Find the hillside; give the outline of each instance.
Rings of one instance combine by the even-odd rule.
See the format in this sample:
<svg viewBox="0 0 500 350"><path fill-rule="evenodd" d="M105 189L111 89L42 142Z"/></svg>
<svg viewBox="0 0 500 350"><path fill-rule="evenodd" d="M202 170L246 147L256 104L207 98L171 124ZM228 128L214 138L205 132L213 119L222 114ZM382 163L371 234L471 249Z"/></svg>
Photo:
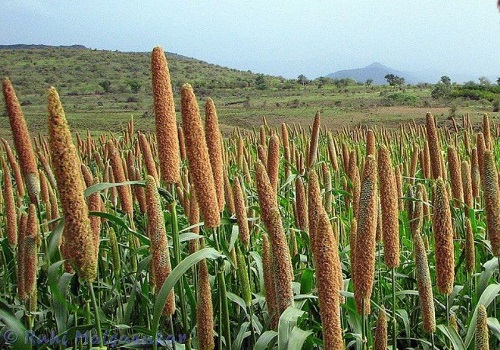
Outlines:
<svg viewBox="0 0 500 350"><path fill-rule="evenodd" d="M0 76L9 76L20 95L38 95L51 85L56 86L62 94L77 95L100 94L107 92L116 93L144 92L148 95L151 91L150 70L150 53L129 53L90 49L77 45L70 47L55 47L40 45L9 45L0 47ZM178 89L184 82L189 82L203 94L203 89L209 90L221 88L235 88L255 85L256 74L227 68L171 53L166 53L174 87Z"/></svg>
<svg viewBox="0 0 500 350"><path fill-rule="evenodd" d="M249 130L260 125L263 116L273 126L284 122L302 125L313 117L318 110L322 113L322 124L335 129L360 122L371 125L380 123L397 126L399 121L422 117L429 110L443 117L448 116L451 98L455 106L454 113L473 113L491 111L498 92L486 90L481 86L472 86L463 91L458 87L441 91L437 98L431 98L434 86L422 84L401 88L384 85L365 85L320 78L304 83L296 79L287 79L231 69L172 53L167 53L173 86L176 109L180 107L180 86L187 81L193 86L201 108L207 96L213 98L217 108L221 130L227 135L236 127ZM0 46L0 74L10 78L15 88L32 135L46 134L46 89L52 85L57 88L73 131L83 132L90 131L93 135L118 131L126 126L133 116L136 129L147 132L154 131L153 107L149 53L129 53L89 49L81 46L57 47L38 45L16 45L12 46ZM11 134L2 97L0 104L0 137L10 138Z"/></svg>
<svg viewBox="0 0 500 350"><path fill-rule="evenodd" d="M341 70L327 75L327 77L339 79L342 78L351 78L359 82L364 83L366 80L371 79L373 80L373 84L379 85L386 84L387 82L384 75L391 74L405 78L405 82L409 84L416 84L423 81L415 77L411 73L399 71L385 66L377 62L375 62L365 67L346 70Z"/></svg>

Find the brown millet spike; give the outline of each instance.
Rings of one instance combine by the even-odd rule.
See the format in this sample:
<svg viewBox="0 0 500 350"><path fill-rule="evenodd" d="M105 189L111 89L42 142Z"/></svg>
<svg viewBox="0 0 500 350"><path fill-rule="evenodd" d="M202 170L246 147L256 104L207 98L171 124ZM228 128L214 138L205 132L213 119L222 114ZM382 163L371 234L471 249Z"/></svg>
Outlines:
<svg viewBox="0 0 500 350"><path fill-rule="evenodd" d="M495 163L495 158L493 152L487 149L484 154L484 181L483 185L484 189L486 220L488 237L491 243L492 252L495 257L500 257L500 193L498 179L498 174Z"/></svg>
<svg viewBox="0 0 500 350"><path fill-rule="evenodd" d="M332 188L332 181L331 174L327 165L326 162L322 162L324 163L321 163L321 167L323 176L323 182L325 191L324 196L324 205L325 209L329 215L332 213L332 203L333 199Z"/></svg>
<svg viewBox="0 0 500 350"><path fill-rule="evenodd" d="M164 53L162 47L155 47L152 52L151 62L152 76L152 83L155 115L157 142L161 173L162 179L167 183L171 184L180 182L180 154L177 130L174 100L167 61Z"/></svg>
<svg viewBox="0 0 500 350"><path fill-rule="evenodd" d="M26 235L24 238L23 248L24 252L24 264L23 268L24 286L25 292L28 297L35 295L37 290L36 286L38 262L38 222L36 208L34 204L30 204L28 211L28 214L26 230Z"/></svg>
<svg viewBox="0 0 500 350"><path fill-rule="evenodd" d="M316 172L313 169L308 172L308 186L307 190L308 202L307 206L308 212L309 234L311 245L314 249L317 231L318 222L320 213L320 209L322 208L322 200L318 177Z"/></svg>
<svg viewBox="0 0 500 350"><path fill-rule="evenodd" d="M448 157L448 164L449 168L451 185L452 193L452 198L454 199L454 203L455 207L459 207L464 200L463 186L462 181L462 177L460 167L460 163L457 152L454 148L450 146L447 151Z"/></svg>
<svg viewBox="0 0 500 350"><path fill-rule="evenodd" d="M374 350L386 350L388 343L387 344L388 339L387 328L388 328L387 321L387 315L384 306L382 305L379 311L376 325L375 334L374 346Z"/></svg>
<svg viewBox="0 0 500 350"><path fill-rule="evenodd" d="M475 334L475 350L489 350L489 339L487 319L487 311L484 305L480 304L477 309L477 314Z"/></svg>
<svg viewBox="0 0 500 350"><path fill-rule="evenodd" d="M339 285L340 263L338 253L338 245L326 212L323 208L320 208L319 218L315 248L313 246L313 254L315 255L317 284L321 320L323 333L324 349L343 349L343 345L342 330L340 318L340 290L342 286Z"/></svg>
<svg viewBox="0 0 500 350"><path fill-rule="evenodd" d="M357 166L358 165L356 165L353 170L353 176L351 180L352 182L352 202L354 217L355 218L357 219L359 215L359 203L361 187L361 183L359 170Z"/></svg>
<svg viewBox="0 0 500 350"><path fill-rule="evenodd" d="M274 276L276 287L276 293L279 297L278 302L278 309L280 314L289 306L293 303L292 281L293 271L290 254L287 243L282 221L277 203L275 194L273 193L269 179L262 163L256 162L256 176L258 197L262 220L269 236L271 243L271 247L273 259Z"/></svg>
<svg viewBox="0 0 500 350"><path fill-rule="evenodd" d="M433 215L433 231L435 238L435 253L436 265L437 287L440 294L447 295L453 291L454 277L454 256L453 229L448 197L444 181L440 177L436 183L434 188L433 205L434 210Z"/></svg>
<svg viewBox="0 0 500 350"><path fill-rule="evenodd" d="M273 189L275 193L277 193L278 187L279 173L278 175L279 169L279 162L280 158L279 145L279 140L278 135L274 134L270 137L269 141L267 163L267 167L266 167L270 182Z"/></svg>
<svg viewBox="0 0 500 350"><path fill-rule="evenodd" d="M375 143L375 136L373 130L369 129L366 134L366 155L371 155L375 156L375 150L376 152Z"/></svg>
<svg viewBox="0 0 500 350"><path fill-rule="evenodd" d="M231 214L235 214L235 207L233 195L231 186L228 175L227 176L227 171L225 171L224 176L224 185L225 201L227 205L228 209Z"/></svg>
<svg viewBox="0 0 500 350"><path fill-rule="evenodd" d="M389 151L383 144L378 151L378 169L380 188L379 187L381 209L381 213L384 250L384 259L385 263L388 268L396 268L399 264L399 229L398 194Z"/></svg>
<svg viewBox="0 0 500 350"><path fill-rule="evenodd" d="M295 195L296 213L298 224L299 229L304 231L308 231L309 227L308 218L308 211L306 195L305 189L301 177L297 177L295 180Z"/></svg>
<svg viewBox="0 0 500 350"><path fill-rule="evenodd" d="M431 169L432 173L432 178L436 179L442 176L443 169L441 169L441 157L439 139L436 126L434 116L430 113L426 113L426 124L427 138L429 149Z"/></svg>
<svg viewBox="0 0 500 350"><path fill-rule="evenodd" d="M0 157L2 167L3 175L3 196L5 204L5 228L7 239L10 245L15 247L18 243L18 239L17 235L18 229L17 220L16 207L10 170L5 161L3 157Z"/></svg>
<svg viewBox="0 0 500 350"><path fill-rule="evenodd" d="M480 184L480 173L478 157L477 149L473 147L471 154L471 176L472 188L473 198L477 198L479 196Z"/></svg>
<svg viewBox="0 0 500 350"><path fill-rule="evenodd" d="M291 173L290 167L291 161L291 155L289 137L288 128L286 124L282 123L281 125L282 139L284 154L284 158L285 180L286 178L287 180Z"/></svg>
<svg viewBox="0 0 500 350"><path fill-rule="evenodd" d="M156 180L149 174L146 178L146 196L148 204L147 209L147 225L150 242L150 247L152 258L152 265L155 276L154 277L155 282L158 287L157 292L159 291L164 282L171 272L171 268L165 223L157 187ZM174 294L172 289L168 297L163 310L163 315L172 315L175 311Z"/></svg>
<svg viewBox="0 0 500 350"><path fill-rule="evenodd" d="M197 327L198 349L203 350L212 350L215 348L214 335L214 322L212 300L212 291L210 286L208 270L206 260L204 259L199 263L198 272L198 284L197 307L197 313L196 317Z"/></svg>
<svg viewBox="0 0 500 350"><path fill-rule="evenodd" d="M364 299L364 304L370 304L370 300L372 291L375 267L375 255L377 216L377 212L378 208L377 204L376 185L377 179L376 162L374 157L370 155L366 157L363 179L361 185L361 189L357 235L356 240L356 276L355 280L356 284L355 289L359 295L360 301ZM357 305L358 311L362 310L361 305Z"/></svg>
<svg viewBox="0 0 500 350"><path fill-rule="evenodd" d="M122 158L119 152L115 147L111 139L107 144L109 151L109 155L115 183L120 183L128 181L125 175ZM129 215L133 215L133 202L131 190L129 185L122 185L117 187L119 197L122 210Z"/></svg>
<svg viewBox="0 0 500 350"><path fill-rule="evenodd" d="M60 100L56 89L52 87L48 91L49 134L51 157L62 209L64 216L64 226L63 235L66 245L64 258L69 258L75 262L79 276L82 280L91 282L96 278L97 270L97 262L95 256L95 246L89 220L88 209L84 196L84 182L80 167L81 162L77 154Z"/></svg>
<svg viewBox="0 0 500 350"><path fill-rule="evenodd" d="M431 278L430 274L426 248L419 232L413 235L415 266L415 271L417 282L417 287L419 296L419 300L422 314L423 326L424 332L432 333L436 330L435 315L435 310L433 300L433 295Z"/></svg>
<svg viewBox="0 0 500 350"><path fill-rule="evenodd" d="M461 163L462 189L463 188L465 209L465 215L469 215L468 209L474 208L474 202L472 186L471 171L470 167L469 162L464 160Z"/></svg>
<svg viewBox="0 0 500 350"><path fill-rule="evenodd" d="M485 140L484 141L484 136L480 131L476 136L476 141L477 157L479 169L480 180L481 186L484 186L484 153L486 149Z"/></svg>
<svg viewBox="0 0 500 350"><path fill-rule="evenodd" d="M146 168L147 174L153 176L153 177L159 186L159 178L154 160L151 149L150 145L144 134L138 133L138 139L140 148L144 161L144 163Z"/></svg>
<svg viewBox="0 0 500 350"><path fill-rule="evenodd" d="M3 144L4 142L4 147L7 157L9 163L13 173L17 191L19 197L22 198L25 196L24 182L22 176L20 168L12 151L8 142L4 139L2 139Z"/></svg>
<svg viewBox="0 0 500 350"><path fill-rule="evenodd" d="M239 237L245 249L249 249L250 239L250 235L249 231L247 214L246 209L244 195L238 178L236 177L234 181L233 187L234 205L235 205L236 217L239 229Z"/></svg>
<svg viewBox="0 0 500 350"><path fill-rule="evenodd" d="M98 258L99 247L100 243L101 218L102 217L96 216L90 216L90 225L92 230L95 247L96 259ZM103 203L99 192L95 192L87 198L89 211L92 212L100 212L102 207L103 207ZM94 177L92 181L92 185L99 183L98 177Z"/></svg>
<svg viewBox="0 0 500 350"><path fill-rule="evenodd" d="M182 126L178 126L177 131L179 144L181 161L184 161L186 158L186 150L185 143L184 132Z"/></svg>
<svg viewBox="0 0 500 350"><path fill-rule="evenodd" d="M205 134L210 160L217 196L219 208L219 211L223 212L225 204L223 176L224 172L222 151L223 143L220 132L218 118L213 100L208 98L205 105Z"/></svg>
<svg viewBox="0 0 500 350"><path fill-rule="evenodd" d="M273 263L273 259L268 235L265 232L262 237L263 250L262 251L262 258L264 273L265 298L267 304L267 308L270 320L270 328L275 329L277 328L279 316L277 302L277 297L275 284L274 280Z"/></svg>
<svg viewBox="0 0 500 350"><path fill-rule="evenodd" d="M308 150L307 164L307 168L309 169L314 166L317 156L318 145L320 126L320 112L318 111L315 116Z"/></svg>
<svg viewBox="0 0 500 350"><path fill-rule="evenodd" d="M38 175L38 170L30 137L27 125L20 105L14 89L9 79L4 77L3 82L3 91L14 143L18 156L20 167L24 177L31 203L37 204L37 198L40 191L40 185Z"/></svg>
<svg viewBox="0 0 500 350"><path fill-rule="evenodd" d="M465 243L465 252L466 270L469 275L473 274L475 270L475 248L474 235L472 229L471 223L469 217L465 218L466 222Z"/></svg>
<svg viewBox="0 0 500 350"><path fill-rule="evenodd" d="M183 126L185 133L186 149L189 162L189 167L190 175L195 186L199 208L203 218L205 227L212 228L219 226L220 222L219 207L209 155L197 102L192 87L188 84L183 84L181 91L181 99Z"/></svg>
<svg viewBox="0 0 500 350"><path fill-rule="evenodd" d="M492 150L492 145L493 147L492 140L490 126L490 124L488 114L485 113L483 116L483 131L485 144L485 148L491 150Z"/></svg>
<svg viewBox="0 0 500 350"><path fill-rule="evenodd" d="M335 146L335 142L334 144L332 133L328 132L328 151L330 162L334 171L336 171L339 169L337 153Z"/></svg>

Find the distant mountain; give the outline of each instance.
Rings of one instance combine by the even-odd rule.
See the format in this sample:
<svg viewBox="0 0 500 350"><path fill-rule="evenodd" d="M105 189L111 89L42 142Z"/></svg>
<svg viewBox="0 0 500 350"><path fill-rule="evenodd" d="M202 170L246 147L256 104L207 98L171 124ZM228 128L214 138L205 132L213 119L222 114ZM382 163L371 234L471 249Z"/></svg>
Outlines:
<svg viewBox="0 0 500 350"><path fill-rule="evenodd" d="M390 74L396 75L404 78L406 83L410 84L414 84L424 81L416 77L411 73L399 71L385 66L380 63L376 62L362 68L351 69L347 70L341 70L327 75L327 77L336 79L345 78L351 78L359 82L364 82L369 79L372 79L374 84L378 85L387 84L385 77L385 75Z"/></svg>

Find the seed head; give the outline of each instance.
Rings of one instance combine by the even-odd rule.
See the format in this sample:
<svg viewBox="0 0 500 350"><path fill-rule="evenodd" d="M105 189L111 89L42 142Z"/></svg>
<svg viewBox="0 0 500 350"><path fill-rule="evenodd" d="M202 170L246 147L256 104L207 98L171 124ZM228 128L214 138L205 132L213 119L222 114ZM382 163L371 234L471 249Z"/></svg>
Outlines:
<svg viewBox="0 0 500 350"><path fill-rule="evenodd" d="M183 127L185 131L186 150L189 163L189 168L191 177L196 189L197 198L201 213L204 220L205 227L210 228L216 227L220 225L219 207L209 155L197 102L192 87L188 84L183 84L181 91L182 98L181 102L182 108Z"/></svg>
<svg viewBox="0 0 500 350"><path fill-rule="evenodd" d="M213 100L208 98L205 105L205 134L210 160L211 167L219 206L219 211L223 212L225 203L223 183L223 162L222 151L223 143L220 132L218 118Z"/></svg>
<svg viewBox="0 0 500 350"><path fill-rule="evenodd" d="M378 151L378 158L379 188L381 208L381 215L383 231L384 255L385 263L388 268L396 268L399 264L399 231L398 208L398 196L394 174L389 151L383 144Z"/></svg>
<svg viewBox="0 0 500 350"><path fill-rule="evenodd" d="M384 306L382 306L379 311L378 316L375 333L375 339L374 350L387 350L387 342L388 338L387 331L387 317Z"/></svg>
<svg viewBox="0 0 500 350"><path fill-rule="evenodd" d="M236 177L234 181L233 192L234 198L234 202L239 231L239 237L245 249L249 249L250 239L250 235L249 231L247 214L246 209L244 195L238 178Z"/></svg>
<svg viewBox="0 0 500 350"><path fill-rule="evenodd" d="M377 219L377 199L376 190L377 175L375 158L369 154L366 158L361 189L359 211L358 226L356 240L356 277L354 281L356 282L355 291L359 294L360 300L364 300L365 305L370 303L374 277L375 263L375 246ZM362 306L358 305L358 312Z"/></svg>
<svg viewBox="0 0 500 350"><path fill-rule="evenodd" d="M177 132L175 108L169 70L165 55L161 47L155 47L152 52L151 62L154 105L158 150L162 179L167 183L178 183L180 180L180 168L179 145Z"/></svg>
<svg viewBox="0 0 500 350"><path fill-rule="evenodd" d="M477 314L475 334L475 350L489 350L489 339L487 319L488 318L486 309L483 304L478 305Z"/></svg>
<svg viewBox="0 0 500 350"><path fill-rule="evenodd" d="M433 298L432 284L430 275L426 249L420 233L416 233L413 237L415 264L415 270L420 306L422 311L423 327L425 332L432 333L434 332L436 327L435 318L435 312Z"/></svg>
<svg viewBox="0 0 500 350"><path fill-rule="evenodd" d="M198 286L197 309L197 325L198 347L201 350L213 350L215 347L213 332L214 332L214 322L212 300L212 291L210 286L208 270L206 260L204 259L199 263L198 272Z"/></svg>
<svg viewBox="0 0 500 350"><path fill-rule="evenodd" d="M92 281L96 278L97 270L97 264L94 241L91 229L87 206L84 196L85 185L80 168L81 163L76 151L62 106L56 89L52 87L48 93L49 131L49 137L51 156L61 204L64 216L64 225L63 236L65 246L63 256L73 261L76 267L80 278L85 281Z"/></svg>
<svg viewBox="0 0 500 350"><path fill-rule="evenodd" d="M146 196L148 205L147 210L147 224L150 241L150 246L152 257L152 263L154 274L154 279L155 283L160 289L164 282L171 272L171 268L165 223L155 179L149 175L146 178ZM173 291L171 291L164 307L163 312L164 315L171 315L175 312L174 297Z"/></svg>
<svg viewBox="0 0 500 350"><path fill-rule="evenodd" d="M484 189L485 205L486 218L488 238L490 239L493 255L499 258L500 254L500 193L498 181L498 175L495 163L494 153L487 149L484 153L484 181L483 185Z"/></svg>
<svg viewBox="0 0 500 350"><path fill-rule="evenodd" d="M3 82L3 91L14 143L18 156L20 165L27 187L31 202L37 205L38 201L37 198L40 191L40 185L38 175L38 171L29 133L27 125L19 102L14 89L9 79L4 77Z"/></svg>
<svg viewBox="0 0 500 350"><path fill-rule="evenodd" d="M452 292L454 281L454 257L453 230L451 216L447 191L443 180L439 178L436 183L434 188L433 205L434 210L433 215L433 232L435 236L435 248L436 266L437 284L438 290L442 295L447 295Z"/></svg>

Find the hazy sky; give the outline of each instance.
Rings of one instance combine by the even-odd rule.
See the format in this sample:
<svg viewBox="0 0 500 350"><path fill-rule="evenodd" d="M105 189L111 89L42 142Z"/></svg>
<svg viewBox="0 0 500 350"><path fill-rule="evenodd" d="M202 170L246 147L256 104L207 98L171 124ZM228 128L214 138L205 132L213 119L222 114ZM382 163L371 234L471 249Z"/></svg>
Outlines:
<svg viewBox="0 0 500 350"><path fill-rule="evenodd" d="M65 45L80 44L93 48L126 51L149 51L158 44L167 51L201 59L208 62L238 69L293 78L301 74L313 78L339 70L365 66L376 61L395 69L430 73L434 76L449 75L453 81L485 75L495 80L500 74L500 17L495 0L301 0L232 0L54 0L0 0L0 44L36 44Z"/></svg>

